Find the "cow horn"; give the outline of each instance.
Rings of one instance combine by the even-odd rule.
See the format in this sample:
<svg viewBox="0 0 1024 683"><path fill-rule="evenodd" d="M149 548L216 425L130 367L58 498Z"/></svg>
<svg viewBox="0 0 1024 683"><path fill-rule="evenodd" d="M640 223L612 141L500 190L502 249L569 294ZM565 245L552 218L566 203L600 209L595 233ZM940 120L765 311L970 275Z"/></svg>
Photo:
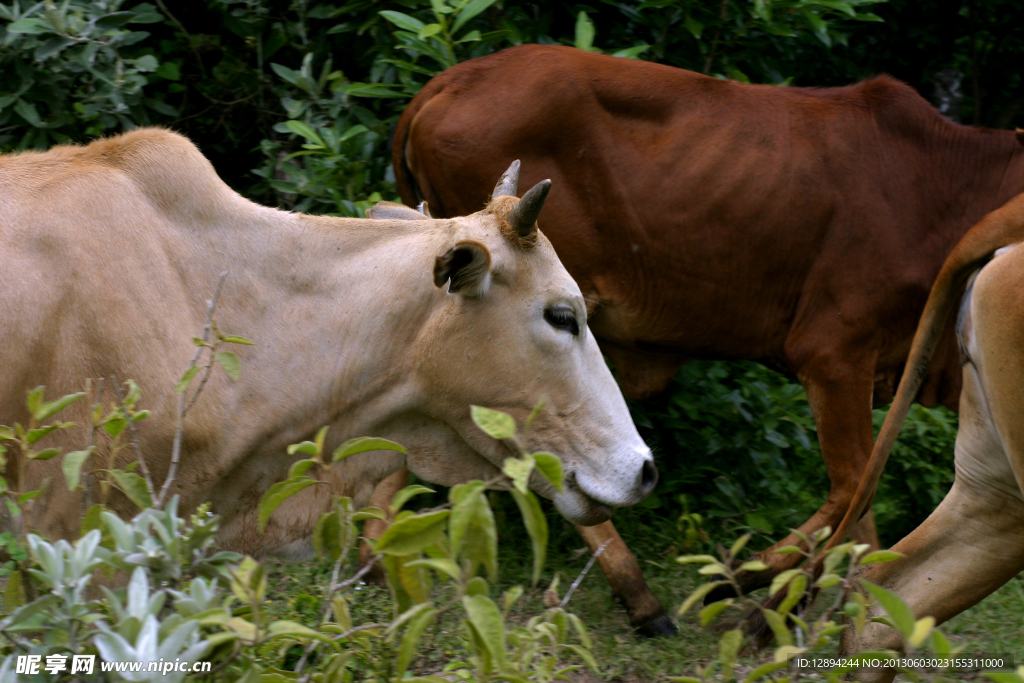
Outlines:
<svg viewBox="0 0 1024 683"><path fill-rule="evenodd" d="M519 176L520 160L515 160L501 177L495 186L492 194L492 198L503 196L517 196L517 192Z"/></svg>
<svg viewBox="0 0 1024 683"><path fill-rule="evenodd" d="M526 237L532 233L538 217L551 187L551 179L542 181L526 192L517 204L512 208L507 217L509 223L520 237Z"/></svg>

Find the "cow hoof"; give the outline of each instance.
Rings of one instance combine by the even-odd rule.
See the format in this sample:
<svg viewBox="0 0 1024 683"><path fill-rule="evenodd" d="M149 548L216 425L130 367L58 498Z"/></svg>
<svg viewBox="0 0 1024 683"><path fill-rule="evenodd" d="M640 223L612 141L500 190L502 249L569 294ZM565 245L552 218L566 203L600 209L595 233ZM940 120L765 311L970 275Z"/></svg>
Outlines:
<svg viewBox="0 0 1024 683"><path fill-rule="evenodd" d="M656 617L642 624L635 626L635 632L642 637L661 637L674 636L678 634L678 629L670 619L665 614L661 614Z"/></svg>

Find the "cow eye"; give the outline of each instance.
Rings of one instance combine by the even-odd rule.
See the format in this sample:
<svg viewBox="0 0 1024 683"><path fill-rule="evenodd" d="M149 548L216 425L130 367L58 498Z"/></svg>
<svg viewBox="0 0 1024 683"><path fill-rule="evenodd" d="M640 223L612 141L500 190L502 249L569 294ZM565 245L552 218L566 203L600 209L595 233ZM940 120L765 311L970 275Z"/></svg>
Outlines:
<svg viewBox="0 0 1024 683"><path fill-rule="evenodd" d="M554 327L558 329L568 331L574 336L578 336L580 331L578 322L574 311L569 306L556 306L545 310L544 315L546 321Z"/></svg>

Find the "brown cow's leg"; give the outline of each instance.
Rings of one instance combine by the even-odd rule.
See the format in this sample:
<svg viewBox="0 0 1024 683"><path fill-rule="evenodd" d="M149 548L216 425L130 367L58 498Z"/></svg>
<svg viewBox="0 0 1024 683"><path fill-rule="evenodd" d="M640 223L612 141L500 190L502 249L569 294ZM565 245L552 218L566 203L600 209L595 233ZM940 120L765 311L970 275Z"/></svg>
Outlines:
<svg viewBox="0 0 1024 683"><path fill-rule="evenodd" d="M831 484L827 499L818 511L798 529L808 535L827 526L836 527L842 519L851 501L873 445L871 410L876 354L846 347L843 351L813 356L810 361L799 365L798 376L806 391L816 421L821 449ZM748 592L767 585L776 574L799 565L801 554L776 554L771 551L784 546L802 544L798 536L791 534L761 553L761 558L770 568L759 572L740 572L737 578L744 591ZM724 599L734 593L730 590L713 592L707 600ZM876 536L870 539L876 548L878 544Z"/></svg>
<svg viewBox="0 0 1024 683"><path fill-rule="evenodd" d="M593 554L603 544L607 543L598 561L611 586L613 597L626 608L630 623L640 634L649 636L675 635L678 631L646 583L639 564L611 522L611 520L592 527L576 527Z"/></svg>
<svg viewBox="0 0 1024 683"><path fill-rule="evenodd" d="M892 549L906 556L894 562L872 565L861 571L860 577L893 591L907 603L917 618L932 616L941 623L972 606L1004 584L1024 568L1024 503L1019 498L991 488L967 484L959 474L949 493L932 515ZM878 649L901 650L901 640L894 630L880 623L869 623L859 636L850 628L842 635L841 652L847 654ZM886 683L894 678L895 670L858 670L857 680ZM871 616L882 615L877 606L872 609Z"/></svg>
<svg viewBox="0 0 1024 683"><path fill-rule="evenodd" d="M409 471L404 468L393 473L378 484L370 498L369 506L379 508L387 512L394 495L408 484ZM386 521L374 519L367 519L364 524L363 534L365 538L378 539L387 527ZM386 586L386 577L382 566L379 562L364 575L364 581L380 586ZM361 568L370 560L372 551L369 545L364 541L360 546L358 563Z"/></svg>

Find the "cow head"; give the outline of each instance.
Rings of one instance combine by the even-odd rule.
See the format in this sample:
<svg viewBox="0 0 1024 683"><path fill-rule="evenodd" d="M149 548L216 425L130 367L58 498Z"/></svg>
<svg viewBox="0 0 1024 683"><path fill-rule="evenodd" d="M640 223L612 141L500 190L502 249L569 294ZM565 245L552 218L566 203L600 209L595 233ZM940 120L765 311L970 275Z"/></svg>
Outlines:
<svg viewBox="0 0 1024 683"><path fill-rule="evenodd" d="M547 402L524 437L528 449L556 452L562 459L567 478L561 494L536 473L530 487L553 500L561 513L573 522L589 526L607 520L613 508L636 504L651 491L658 477L650 451L638 435L621 394L587 326L586 307L581 291L559 260L548 240L537 229L536 220L551 184L545 180L516 200L518 160L500 180L487 206L481 212L449 221L431 271L426 263L424 276L432 277L438 301L416 346L416 371L429 421L444 424L444 429L424 429L411 445L408 465L413 472L429 481L450 485L475 477L493 477L507 457L515 454L509 444L493 440L472 424L470 403L510 413L521 426L539 399ZM373 215L391 218L424 216L410 209L389 205Z"/></svg>

